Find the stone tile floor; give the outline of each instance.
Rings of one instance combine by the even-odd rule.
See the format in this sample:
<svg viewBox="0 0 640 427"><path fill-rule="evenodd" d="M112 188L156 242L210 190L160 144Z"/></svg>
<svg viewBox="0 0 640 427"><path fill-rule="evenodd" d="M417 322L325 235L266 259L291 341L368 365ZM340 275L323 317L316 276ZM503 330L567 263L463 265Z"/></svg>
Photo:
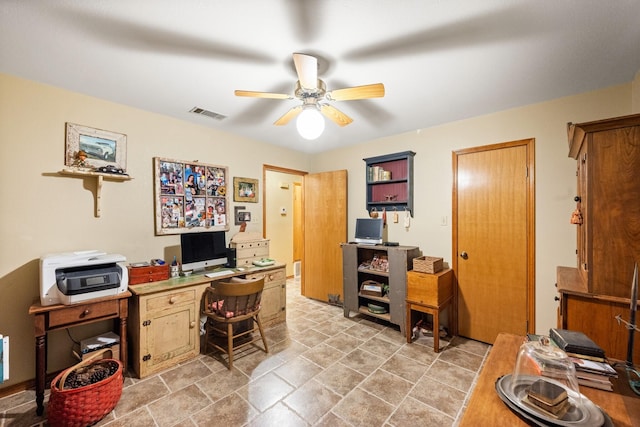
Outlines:
<svg viewBox="0 0 640 427"><path fill-rule="evenodd" d="M377 323L368 317L354 314L348 319L344 317L342 308L301 297L299 282L290 278L287 282L287 322L269 327L265 331L270 349L269 355L252 346L234 357L234 369L229 372L220 354L201 354L198 358L144 379L126 377L122 396L116 408L96 425L113 427L226 426L399 426L455 426L461 418L468 398L490 347L485 344L458 337L440 340L441 352L434 353L432 337L423 336L409 345L394 325ZM46 417L35 416L35 392L31 390L0 398L0 426L47 426Z"/></svg>

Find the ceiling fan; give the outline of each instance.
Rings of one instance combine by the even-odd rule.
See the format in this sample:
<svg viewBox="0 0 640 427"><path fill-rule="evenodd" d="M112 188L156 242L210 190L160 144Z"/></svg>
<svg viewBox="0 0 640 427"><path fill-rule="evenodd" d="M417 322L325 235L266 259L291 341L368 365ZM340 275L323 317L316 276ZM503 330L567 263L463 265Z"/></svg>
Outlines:
<svg viewBox="0 0 640 427"><path fill-rule="evenodd" d="M293 96L286 94L240 90L235 90L235 96L288 100L296 98L302 101L302 104L292 108L273 123L277 126L285 125L299 115L298 122L298 129L303 137L305 137L300 124L305 117L314 115L320 118L322 128L315 137L319 136L324 127L324 122L318 112L342 127L352 123L353 119L325 101L339 101L354 100L383 97L385 93L384 85L380 83L338 89L327 91L325 83L318 78L318 59L310 55L299 53L293 53L293 59L298 78Z"/></svg>

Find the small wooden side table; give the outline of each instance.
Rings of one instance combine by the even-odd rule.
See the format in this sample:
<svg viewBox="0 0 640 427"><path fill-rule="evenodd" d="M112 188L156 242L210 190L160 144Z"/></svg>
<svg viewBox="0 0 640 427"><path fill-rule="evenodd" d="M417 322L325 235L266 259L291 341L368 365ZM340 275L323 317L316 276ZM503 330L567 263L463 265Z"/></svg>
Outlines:
<svg viewBox="0 0 640 427"><path fill-rule="evenodd" d="M414 271L407 271L406 327L405 329L406 333L407 343L411 343L412 333L412 318L411 314L413 310L432 315L433 321L434 352L439 352L439 313L449 306L448 314L449 326L453 335L457 334L457 330L451 305L453 301L453 271L450 269L446 269L434 274L430 274Z"/></svg>
<svg viewBox="0 0 640 427"><path fill-rule="evenodd" d="M120 359L123 364L123 369L126 373L127 365L127 333L128 299L132 294L128 291L114 296L95 299L72 305L65 305L59 304L48 306L42 306L38 301L29 308L29 314L34 315L36 362L36 412L40 417L44 410L44 395L46 384L47 356L47 333L54 330L63 329L110 319L118 319L120 340Z"/></svg>

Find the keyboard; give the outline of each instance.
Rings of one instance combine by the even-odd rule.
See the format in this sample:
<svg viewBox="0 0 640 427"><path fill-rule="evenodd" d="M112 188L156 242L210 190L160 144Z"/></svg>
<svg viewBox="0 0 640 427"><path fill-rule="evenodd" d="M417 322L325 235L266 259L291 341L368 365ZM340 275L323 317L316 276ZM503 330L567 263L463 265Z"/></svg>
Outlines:
<svg viewBox="0 0 640 427"><path fill-rule="evenodd" d="M228 270L221 270L223 271L219 271L207 273L204 275L209 278L217 277L232 274L232 271Z"/></svg>

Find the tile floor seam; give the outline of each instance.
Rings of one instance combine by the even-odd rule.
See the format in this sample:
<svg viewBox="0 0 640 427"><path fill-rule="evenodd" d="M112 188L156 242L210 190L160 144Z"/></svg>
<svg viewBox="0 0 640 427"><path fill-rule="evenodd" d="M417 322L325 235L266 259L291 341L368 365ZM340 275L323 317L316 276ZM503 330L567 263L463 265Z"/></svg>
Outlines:
<svg viewBox="0 0 640 427"><path fill-rule="evenodd" d="M413 383L410 389L405 395L399 404L394 405L394 410L389 418L398 410L407 398L410 398L423 405L425 405L431 408L453 420L456 419L437 408L425 402L423 402L411 396L411 394L416 388L421 380L426 376L428 377L428 369L423 372L423 373L417 381Z"/></svg>

